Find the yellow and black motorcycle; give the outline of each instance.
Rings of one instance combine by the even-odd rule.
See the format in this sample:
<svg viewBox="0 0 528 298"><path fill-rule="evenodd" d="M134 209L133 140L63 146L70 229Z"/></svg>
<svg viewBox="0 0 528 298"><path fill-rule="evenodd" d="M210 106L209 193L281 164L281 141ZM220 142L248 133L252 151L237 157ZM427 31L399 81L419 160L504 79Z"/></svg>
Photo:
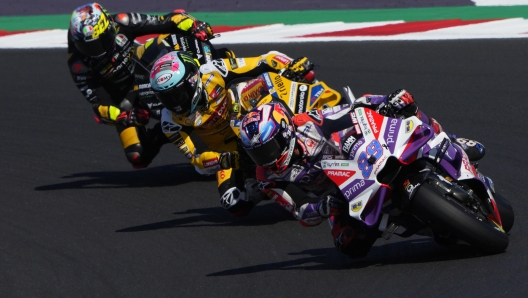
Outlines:
<svg viewBox="0 0 528 298"><path fill-rule="evenodd" d="M230 124L238 137L239 135L239 123L245 114L250 110L256 106L278 100L286 104L293 114L299 114L314 109L322 109L335 106L342 103L342 97L340 93L330 87L322 81L316 81L312 83L297 82L288 79L278 73L266 72L251 80L239 83L228 89L228 93L233 103Z"/></svg>

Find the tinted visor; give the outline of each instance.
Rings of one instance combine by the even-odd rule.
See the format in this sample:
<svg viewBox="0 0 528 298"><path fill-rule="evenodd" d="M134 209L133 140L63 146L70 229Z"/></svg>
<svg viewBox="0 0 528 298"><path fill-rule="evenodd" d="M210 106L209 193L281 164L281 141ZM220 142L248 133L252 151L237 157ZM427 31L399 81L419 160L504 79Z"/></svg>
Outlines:
<svg viewBox="0 0 528 298"><path fill-rule="evenodd" d="M92 40L75 42L75 45L79 51L83 54L87 56L94 57L98 57L102 56L108 52L108 51L113 50L115 43L115 36L112 30L107 30L99 35L98 38Z"/></svg>
<svg viewBox="0 0 528 298"><path fill-rule="evenodd" d="M277 137L258 147L251 149L246 149L247 153L254 162L258 165L264 166L269 168L273 170L275 166L275 163L288 148L287 147L288 144L284 138L278 136Z"/></svg>
<svg viewBox="0 0 528 298"><path fill-rule="evenodd" d="M191 105L193 96L196 90L196 85L192 85L185 79L180 85L165 91L158 92L157 96L161 103L168 109L174 112L183 114L191 109Z"/></svg>

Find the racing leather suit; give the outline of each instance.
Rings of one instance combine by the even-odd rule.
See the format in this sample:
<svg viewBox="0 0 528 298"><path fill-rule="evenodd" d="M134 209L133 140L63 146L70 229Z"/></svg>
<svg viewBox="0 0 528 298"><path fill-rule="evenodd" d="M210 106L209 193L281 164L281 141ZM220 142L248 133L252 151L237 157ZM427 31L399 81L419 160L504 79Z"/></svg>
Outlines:
<svg viewBox="0 0 528 298"><path fill-rule="evenodd" d="M115 49L112 56L101 59L95 59L85 56L78 51L68 30L68 68L77 87L92 106L97 122L111 125L115 125L127 158L135 168L146 167L158 153L162 145L169 142L161 131L159 123L148 129L140 125L136 126L123 126L116 122L116 118L124 111L129 111L136 107L149 111L150 117L159 120L162 106L151 91L148 77L151 65L159 55L170 51L171 47L160 39L141 45L134 42L137 37L149 34L176 33L188 33L196 19L188 14L184 13L171 13L161 16L156 16L138 13L119 13L111 16L116 27L116 38Z"/></svg>
<svg viewBox="0 0 528 298"><path fill-rule="evenodd" d="M233 101L227 90L230 84L253 78L264 72L278 72L288 66L292 59L286 55L276 51L272 51L258 57L217 59L200 66L202 89L205 104L199 105L192 114L178 114L163 108L161 117L162 129L168 139L187 157L198 172L205 175L216 174L217 184L221 198L221 205L235 216L241 216L247 214L251 208L261 200L262 196L254 179L255 175L254 171L244 171L240 169L222 169L221 164L222 153L237 151L237 137L230 125L230 117L232 113ZM197 149L191 137L191 131L207 145L207 150L203 152Z"/></svg>
<svg viewBox="0 0 528 298"><path fill-rule="evenodd" d="M321 217L317 208L318 202L327 195L342 197L338 187L332 183L322 170L321 161L324 155L339 155L354 152L354 148L361 145L360 131L356 129L351 106L347 104L321 110L312 110L292 117L293 123L296 130L297 146L298 151L294 151L297 156L289 167L282 172L272 172L261 166L257 166L257 179L261 190L270 198L290 212L304 226L314 226L323 222L325 218ZM358 221L344 214L338 214L328 219L336 248L340 251L352 257L360 257L365 255L381 233L375 228L368 228ZM381 114L386 114L387 101L388 95L368 95L357 99L354 103L354 107L365 107L375 110ZM442 132L442 128L434 119L429 118L413 104L397 111L401 117L415 116L425 123L431 125L436 133ZM332 139L341 139L341 144L345 144L349 141L347 148L336 148ZM392 113L386 116L397 116Z"/></svg>

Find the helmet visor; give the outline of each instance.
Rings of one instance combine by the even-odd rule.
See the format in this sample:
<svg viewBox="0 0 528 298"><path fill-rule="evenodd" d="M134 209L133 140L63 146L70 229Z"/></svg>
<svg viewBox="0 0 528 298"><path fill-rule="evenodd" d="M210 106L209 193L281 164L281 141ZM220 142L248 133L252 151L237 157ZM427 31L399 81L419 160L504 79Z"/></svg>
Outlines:
<svg viewBox="0 0 528 298"><path fill-rule="evenodd" d="M96 58L99 57L104 56L108 51L113 50L115 43L115 37L112 30L109 30L102 33L96 38L91 40L81 41L76 42L75 44L78 50L84 55Z"/></svg>
<svg viewBox="0 0 528 298"><path fill-rule="evenodd" d="M254 162L258 165L263 166L273 171L278 171L276 170L282 169L289 164L291 156L295 142L295 136L288 140L279 135L266 143L260 146L246 150L247 153Z"/></svg>
<svg viewBox="0 0 528 298"><path fill-rule="evenodd" d="M174 112L179 113L184 113L190 111L193 98L195 94L196 88L196 84L190 84L187 80L183 80L180 85L165 91L160 91L157 96L161 103L168 109Z"/></svg>

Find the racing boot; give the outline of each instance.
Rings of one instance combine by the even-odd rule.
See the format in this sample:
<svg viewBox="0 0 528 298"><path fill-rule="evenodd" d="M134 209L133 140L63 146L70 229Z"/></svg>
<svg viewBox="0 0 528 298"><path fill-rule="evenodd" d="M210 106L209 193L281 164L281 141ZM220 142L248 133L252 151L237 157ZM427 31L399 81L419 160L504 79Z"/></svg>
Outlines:
<svg viewBox="0 0 528 298"><path fill-rule="evenodd" d="M245 181L244 185L244 189L239 188L235 186L228 189L222 193L220 200L222 206L235 217L239 217L247 215L251 210L255 206L267 197L259 189L257 180L250 178ZM229 183L224 183L225 185L221 184L219 190L221 191L222 188L228 187Z"/></svg>
<svg viewBox="0 0 528 298"><path fill-rule="evenodd" d="M367 227L358 221L346 216L335 215L331 232L334 239L334 245L338 250L353 259L366 257L371 248L376 240L381 236L381 232L375 227Z"/></svg>
<svg viewBox="0 0 528 298"><path fill-rule="evenodd" d="M483 145L478 141L472 140L465 138L459 138L454 134L448 132L444 130L440 124L434 118L428 117L422 112L419 110L416 116L421 120L427 123L433 127L435 133L445 132L447 134L451 141L459 145L466 153L469 159L469 161L473 163L483 158L485 154L485 149Z"/></svg>

